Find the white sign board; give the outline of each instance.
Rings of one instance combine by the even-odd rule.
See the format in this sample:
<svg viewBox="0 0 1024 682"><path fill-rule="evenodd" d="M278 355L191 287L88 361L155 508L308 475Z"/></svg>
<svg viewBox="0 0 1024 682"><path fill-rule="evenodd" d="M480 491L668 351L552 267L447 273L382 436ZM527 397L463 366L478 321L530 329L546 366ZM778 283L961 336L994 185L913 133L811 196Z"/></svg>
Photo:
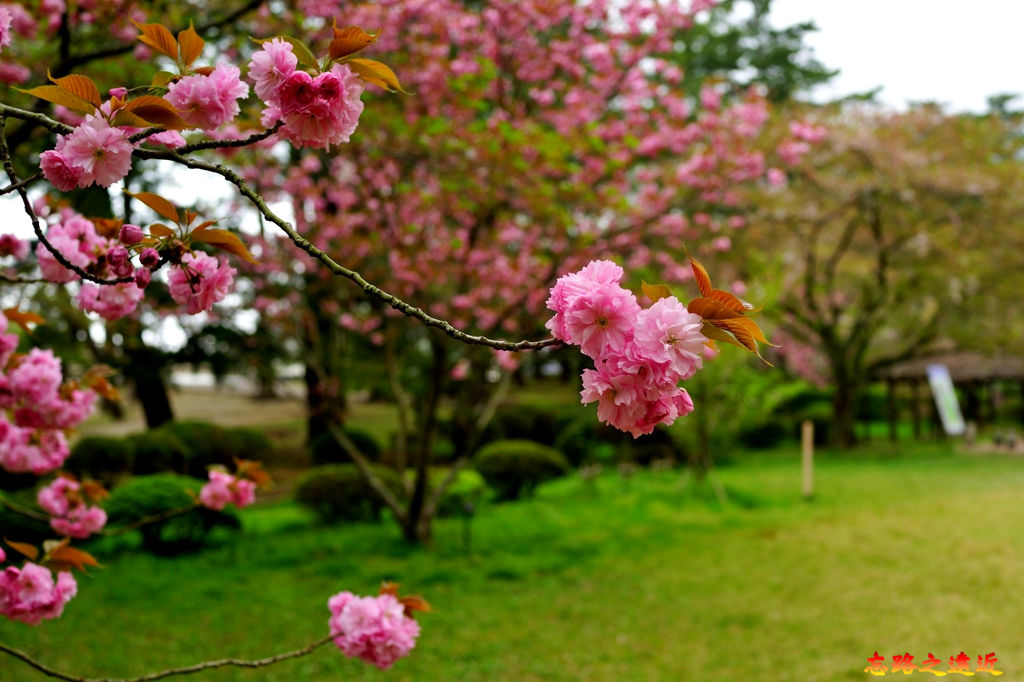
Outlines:
<svg viewBox="0 0 1024 682"><path fill-rule="evenodd" d="M927 374L929 382L943 427L947 435L962 435L965 431L965 422L961 412L950 375L946 366L938 364L927 365Z"/></svg>

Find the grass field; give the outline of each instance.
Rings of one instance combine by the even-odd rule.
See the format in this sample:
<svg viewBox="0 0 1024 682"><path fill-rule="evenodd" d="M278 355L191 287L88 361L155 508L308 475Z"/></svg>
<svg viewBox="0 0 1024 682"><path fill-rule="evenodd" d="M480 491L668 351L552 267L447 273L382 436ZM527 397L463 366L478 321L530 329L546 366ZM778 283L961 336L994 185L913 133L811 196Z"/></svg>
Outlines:
<svg viewBox="0 0 1024 682"><path fill-rule="evenodd" d="M874 680L864 669L875 650L888 657L909 651L918 662L931 653L945 661L962 650L973 658L995 651L1006 680L1024 679L1024 616L1017 598L1024 590L1024 459L957 455L942 445L906 447L894 452L881 445L859 453L819 458L816 499L800 500L798 454L784 451L746 459L714 474L729 494L723 506L707 486L688 484L679 472L641 472L626 481L609 473L590 485L575 477L548 485L532 501L480 509L467 549L460 519L440 522L431 552L403 546L391 525L320 529L287 502L244 511L245 532L233 541L191 557L160 559L106 545L97 548L105 567L80 580L80 592L62 619L36 628L0 622L0 639L56 667L79 675L121 677L223 656L258 657L297 648L326 634L326 597L342 589L371 593L386 578L431 600L436 612L421 617L423 632L414 654L386 673L346 659L329 646L308 657L266 669L213 671L191 679L214 680L794 680ZM45 679L14 659L0 659L0 681Z"/></svg>

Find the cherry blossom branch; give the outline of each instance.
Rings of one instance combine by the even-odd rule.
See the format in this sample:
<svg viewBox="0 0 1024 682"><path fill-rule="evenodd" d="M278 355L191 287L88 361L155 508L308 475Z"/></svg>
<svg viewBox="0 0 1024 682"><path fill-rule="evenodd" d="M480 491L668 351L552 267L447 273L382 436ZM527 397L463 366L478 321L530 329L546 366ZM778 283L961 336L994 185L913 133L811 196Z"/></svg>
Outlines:
<svg viewBox="0 0 1024 682"><path fill-rule="evenodd" d="M37 172L37 173L16 183L14 183L4 188L0 189L0 196L16 191L20 188L25 188L39 180L43 177L41 172Z"/></svg>
<svg viewBox="0 0 1024 682"><path fill-rule="evenodd" d="M333 274L347 278L360 287L365 293L386 303L403 314L418 319L427 326L436 328L456 340L472 345L484 345L495 349L511 351L532 350L563 344L559 340L552 338L536 341L523 341L515 342L491 339L483 336L469 334L460 330L447 321L437 318L368 282L357 272L341 265L297 232L292 225L274 213L259 194L250 187L240 175L222 165L185 157L175 152L137 150L135 156L145 159L158 159L172 161L191 169L202 170L219 175L235 185L241 195L249 199L266 219L279 227L295 245L326 267Z"/></svg>
<svg viewBox="0 0 1024 682"><path fill-rule="evenodd" d="M0 651L20 660L44 675L69 682L147 682L174 676L191 674L222 667L258 668L268 666L283 661L308 655L318 648L334 639L337 635L328 635L300 649L265 658L252 660L238 659L223 659L208 661L189 666L168 669L132 678L85 678L60 672L49 667L34 659L24 652L4 644L0 642Z"/></svg>
<svg viewBox="0 0 1024 682"><path fill-rule="evenodd" d="M131 276L107 280L96 276L71 263L64 255L49 242L42 230L39 219L33 208L24 184L20 181L12 161L6 134L6 124L7 110L12 108L0 103L0 159L7 174L13 186L21 198L24 210L30 219L34 232L39 240L62 266L74 272L84 279L100 284L115 284L134 281Z"/></svg>
<svg viewBox="0 0 1024 682"><path fill-rule="evenodd" d="M30 508L21 505L8 499L4 496L0 495L0 506L6 507L10 511L22 516L35 520L45 522L49 522L50 516L41 512L38 512Z"/></svg>
<svg viewBox="0 0 1024 682"><path fill-rule="evenodd" d="M177 154L184 154L192 152L211 149L232 148L237 148L249 146L270 137L278 131L283 125L285 121L278 121L274 126L262 132L254 134L246 138L233 140L210 140L198 142L174 149Z"/></svg>
<svg viewBox="0 0 1024 682"><path fill-rule="evenodd" d="M165 520L180 515L184 514L203 506L197 502L186 506L170 509L150 516L144 517L126 525L113 528L104 528L97 534L107 536L116 536L124 534L150 524Z"/></svg>

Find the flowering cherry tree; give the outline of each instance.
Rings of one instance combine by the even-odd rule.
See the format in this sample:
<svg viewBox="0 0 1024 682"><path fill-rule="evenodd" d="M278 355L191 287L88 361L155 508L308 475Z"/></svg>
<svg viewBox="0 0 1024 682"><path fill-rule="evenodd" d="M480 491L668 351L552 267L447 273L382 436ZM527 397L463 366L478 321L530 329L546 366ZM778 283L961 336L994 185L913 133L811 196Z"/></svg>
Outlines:
<svg viewBox="0 0 1024 682"><path fill-rule="evenodd" d="M403 506L384 490L350 440L329 425L388 501L409 540L429 540L431 514L444 485L429 498L426 479L439 395L457 363L515 365L508 353L572 343L596 362L583 376L583 402L597 402L599 418L638 437L695 409L681 382L700 370L705 344L717 340L754 350L767 339L748 315L751 305L712 286L699 262L685 257L684 241L720 231L716 248L728 248L727 231L742 227L736 186L772 177L752 143L768 113L756 88L735 99L708 83L694 100L678 88L683 74L665 57L711 3L600 2L553 3L542 0L472 4L452 1L359 3L301 2L272 17L265 7L255 48L226 37L210 46L191 20L176 31L143 15L135 3L81 3L73 9L43 0L36 8L0 4L0 40L7 80L35 99L31 107L0 103L0 158L9 181L0 192L17 196L32 226L36 248L6 234L0 248L17 259L35 257L42 280L75 288L77 306L110 321L134 315L155 284L165 285L180 314L203 314L224 300L244 267L260 276L351 281L365 298L352 308L324 307L344 324L396 334L428 329L432 381L416 410L420 439L409 503ZM104 529L103 490L57 472L68 454L67 433L90 413L95 394L113 390L100 369L70 380L51 351L34 347L21 354L8 322L33 325L44 321L13 307L0 316L0 462L6 470L58 476L40 490L38 504L59 538L38 548L10 539L0 586L0 613L31 624L58 617L78 587L70 571L96 562L71 542ZM84 215L60 197L93 188L110 188L152 160L225 179L276 233L259 239L217 226L227 214L208 215L149 191L126 192L157 217L148 224ZM420 630L411 613L429 606L387 584L376 598L341 592L328 600L330 636L294 652L258 661L219 661L157 673L149 679L227 665L258 666L307 653L331 640L345 653L385 669L410 651ZM95 30L102 20L116 38L133 38L136 63L101 90L96 78L74 68L103 58L101 51L70 58L70 33ZM250 504L264 475L254 463L238 462L235 472L214 469L195 503L216 509ZM43 85L32 84L29 66L6 57L20 40L57 34L66 51ZM664 285L643 287L649 307L621 285L625 271L606 257L626 253L630 270L677 284L693 278L701 295L685 306ZM11 150L40 137L48 140L37 161L27 162ZM372 101L380 116L362 116L369 88L407 94ZM294 223L272 210L267 202L286 197L292 202ZM69 679L20 652L0 646L47 675ZM493 404L493 394L468 410L478 425ZM389 65L365 55L371 50L392 55L403 82ZM221 19L218 30L258 5L254 1ZM548 314L552 338L535 338ZM29 193L45 186L43 199Z"/></svg>

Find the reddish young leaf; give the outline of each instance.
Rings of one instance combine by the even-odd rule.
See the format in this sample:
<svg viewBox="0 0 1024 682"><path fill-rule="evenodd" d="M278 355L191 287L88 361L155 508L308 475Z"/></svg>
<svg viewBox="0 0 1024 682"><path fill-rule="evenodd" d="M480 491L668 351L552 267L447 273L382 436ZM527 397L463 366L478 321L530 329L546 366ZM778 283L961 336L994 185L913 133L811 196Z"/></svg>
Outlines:
<svg viewBox="0 0 1024 682"><path fill-rule="evenodd" d="M398 598L399 602L404 606L407 615L412 616L415 611L423 612L432 612L432 607L421 595L409 595L407 596Z"/></svg>
<svg viewBox="0 0 1024 682"><path fill-rule="evenodd" d="M45 320L40 316L34 312L20 311L16 308L8 308L3 310L4 314L10 322L14 322L23 328L27 333L31 334L31 330L28 325L31 324L44 324Z"/></svg>
<svg viewBox="0 0 1024 682"><path fill-rule="evenodd" d="M332 60L343 58L359 51L376 41L377 35L368 32L356 26L351 26L340 29L335 25L333 30L334 38L329 46L329 55Z"/></svg>
<svg viewBox="0 0 1024 682"><path fill-rule="evenodd" d="M178 209L168 200L156 194L148 192L137 192L139 193L125 192L129 195L145 204L159 215L167 219L177 223L179 219ZM153 226L150 231L153 233Z"/></svg>
<svg viewBox="0 0 1024 682"><path fill-rule="evenodd" d="M123 220L111 218L93 218L91 219L96 229L98 234L107 239L116 238L123 224Z"/></svg>
<svg viewBox="0 0 1024 682"><path fill-rule="evenodd" d="M183 119L175 108L167 100L151 95L143 95L129 101L121 111L127 111L147 121L147 125L157 126L177 130L183 130L196 127Z"/></svg>
<svg viewBox="0 0 1024 682"><path fill-rule="evenodd" d="M21 92L26 93L54 104L60 105L79 113L84 114L93 114L96 110L96 106L65 89L55 85L46 85L27 90L17 89Z"/></svg>
<svg viewBox="0 0 1024 682"><path fill-rule="evenodd" d="M724 305L731 310L738 312L748 311L752 309L752 305L743 301L731 293L722 290L714 289L705 296L708 298L718 302Z"/></svg>
<svg viewBox="0 0 1024 682"><path fill-rule="evenodd" d="M642 280L641 285L642 291L647 298L653 302L655 302L663 298L671 297L672 293L669 287L665 285L650 285Z"/></svg>
<svg viewBox="0 0 1024 682"><path fill-rule="evenodd" d="M90 78L84 75L78 74L73 74L59 78L53 78L48 70L47 76L50 81L54 83L60 88L91 104L96 108L100 106L102 102L100 93L98 88Z"/></svg>
<svg viewBox="0 0 1024 682"><path fill-rule="evenodd" d="M269 474L264 470L261 462L252 460L246 460L235 458L234 460L238 476L247 478L255 483L258 487L263 488L268 487L272 480Z"/></svg>
<svg viewBox="0 0 1024 682"><path fill-rule="evenodd" d="M84 571L86 566L99 567L98 561L88 553L65 544L56 548L49 552L48 557L45 563L55 570L68 570L72 568L76 569L80 571Z"/></svg>
<svg viewBox="0 0 1024 682"><path fill-rule="evenodd" d="M155 49L159 52L169 57L173 60L177 61L179 56L178 51L178 46L172 33L160 23L141 24L133 20L132 22L143 34L137 37L139 41Z"/></svg>
<svg viewBox="0 0 1024 682"><path fill-rule="evenodd" d="M96 481L89 480L82 483L82 489L88 498L94 502L103 500L109 498L110 494L106 489L106 488Z"/></svg>
<svg viewBox="0 0 1024 682"><path fill-rule="evenodd" d="M192 229L191 233L194 235L196 233L204 230L216 224L218 222L214 220L207 220ZM191 223L191 220L187 221Z"/></svg>
<svg viewBox="0 0 1024 682"><path fill-rule="evenodd" d="M201 75L208 76L215 71L215 67L207 66L202 67L198 67L192 70Z"/></svg>
<svg viewBox="0 0 1024 682"><path fill-rule="evenodd" d="M710 278L705 268L693 257L688 255L694 277L701 295L705 297L709 296L713 288L711 284Z"/></svg>
<svg viewBox="0 0 1024 682"><path fill-rule="evenodd" d="M201 54L205 45L205 41L200 37L194 29L191 19L189 28L179 32L177 40L182 61L187 69L191 65Z"/></svg>
<svg viewBox="0 0 1024 682"><path fill-rule="evenodd" d="M112 126L128 126L138 128L147 128L153 126L150 122L122 108L116 111L111 121Z"/></svg>
<svg viewBox="0 0 1024 682"><path fill-rule="evenodd" d="M689 312L697 314L706 320L712 320L742 317L743 313L731 309L722 303L713 299L704 297L699 297L692 300L686 307Z"/></svg>
<svg viewBox="0 0 1024 682"><path fill-rule="evenodd" d="M25 556L31 561L35 561L39 554L38 549L34 546L26 543L16 542L10 540L5 537L3 539L6 544L11 548Z"/></svg>
<svg viewBox="0 0 1024 682"><path fill-rule="evenodd" d="M168 237L174 235L174 230L166 225L159 223L154 223L149 228L151 235L158 238Z"/></svg>
<svg viewBox="0 0 1024 682"><path fill-rule="evenodd" d="M366 59L352 59L345 62L360 78L369 83L380 87L391 92L401 92L405 94L411 94L402 88L397 76L390 67L378 61Z"/></svg>
<svg viewBox="0 0 1024 682"><path fill-rule="evenodd" d="M109 401L114 402L119 402L120 398L118 389L110 383L106 377L98 376L88 380L85 385L94 392L100 395Z"/></svg>
<svg viewBox="0 0 1024 682"><path fill-rule="evenodd" d="M206 243L217 248L240 257L254 264L258 263L248 251L246 247L237 235L227 230L219 229L205 229L198 233L192 232L192 240L196 242Z"/></svg>

